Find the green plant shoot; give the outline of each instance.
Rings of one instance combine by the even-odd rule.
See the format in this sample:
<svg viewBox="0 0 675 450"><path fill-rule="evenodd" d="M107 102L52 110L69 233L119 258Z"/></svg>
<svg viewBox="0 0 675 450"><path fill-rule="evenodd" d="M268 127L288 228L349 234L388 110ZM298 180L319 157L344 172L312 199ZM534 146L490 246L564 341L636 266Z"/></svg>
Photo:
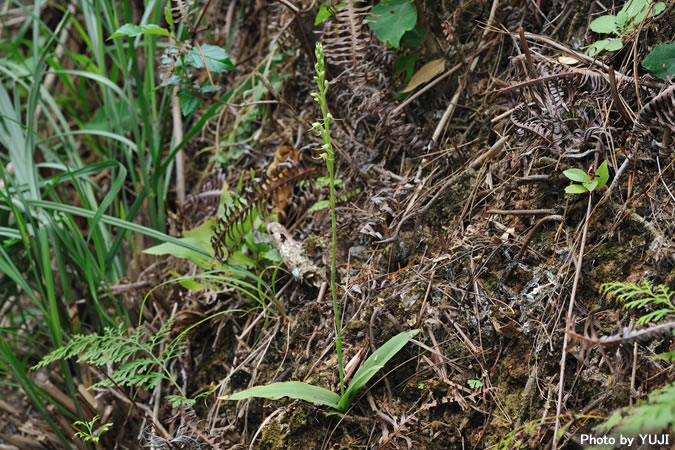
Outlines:
<svg viewBox="0 0 675 450"><path fill-rule="evenodd" d="M74 421L73 426L77 431L74 433L73 438L77 437L81 439L85 442L94 442L99 449L101 447L99 443L102 434L112 428L113 424L111 423L106 423L101 425L95 433L94 430L94 424L100 419L100 415L96 415L89 421Z"/></svg>
<svg viewBox="0 0 675 450"><path fill-rule="evenodd" d="M570 180L582 184L572 184L566 187L565 192L568 194L582 194L591 192L605 185L609 178L608 166L605 160L599 167L593 176L579 169L574 168L563 171L564 176L570 179Z"/></svg>

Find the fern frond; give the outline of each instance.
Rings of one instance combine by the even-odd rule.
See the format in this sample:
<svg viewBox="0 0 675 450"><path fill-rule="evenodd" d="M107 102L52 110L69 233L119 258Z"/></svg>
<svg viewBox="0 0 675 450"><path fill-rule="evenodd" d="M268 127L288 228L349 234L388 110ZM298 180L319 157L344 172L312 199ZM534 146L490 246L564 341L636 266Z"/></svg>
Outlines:
<svg viewBox="0 0 675 450"><path fill-rule="evenodd" d="M652 127L668 127L671 131L675 131L675 84L674 84L646 103L640 112L634 124L635 128L645 131Z"/></svg>
<svg viewBox="0 0 675 450"><path fill-rule="evenodd" d="M362 83L367 80L367 60L366 50L370 35L364 28L365 19L371 7L356 7L352 1L335 10L334 21L327 26L321 33L326 59L329 64L339 67L345 72L349 73L351 78L356 81Z"/></svg>
<svg viewBox="0 0 675 450"><path fill-rule="evenodd" d="M624 416L621 410L614 412L606 422L596 427L595 430L601 432L611 432L613 434L634 435L648 433L658 433L666 430L675 424L675 384L670 384L652 392L649 396L649 402L635 407L628 410L628 414Z"/></svg>
<svg viewBox="0 0 675 450"><path fill-rule="evenodd" d="M173 318L171 318L155 333L150 334L145 327L138 327L133 333L123 325L105 328L103 335L75 335L67 344L45 356L32 370L38 369L56 361L77 357L77 361L97 367L104 367L110 364L121 364L118 368L108 375L109 378L97 383L91 387L109 386L115 384L121 386L133 386L152 390L160 380L167 380L175 384L168 374L166 366L170 360L180 355L186 344L183 334L167 345L161 353L159 349L169 341ZM154 370L158 365L162 371Z"/></svg>
<svg viewBox="0 0 675 450"><path fill-rule="evenodd" d="M640 284L632 283L617 282L605 283L600 286L599 293L606 294L608 298L615 298L623 303L625 309L642 309L655 306L660 306L662 307L643 316L637 321L640 325L658 321L668 314L675 314L675 306L672 302L674 292L664 285L653 286L649 281L643 280Z"/></svg>
<svg viewBox="0 0 675 450"><path fill-rule="evenodd" d="M272 209L287 201L293 188L299 181L309 178L314 172L314 168L306 168L292 161L288 161L272 173L268 174L261 184L253 186L245 195L236 199L222 217L217 218L211 243L217 258L223 262L241 242L246 234L254 228L255 217L265 218L271 213Z"/></svg>

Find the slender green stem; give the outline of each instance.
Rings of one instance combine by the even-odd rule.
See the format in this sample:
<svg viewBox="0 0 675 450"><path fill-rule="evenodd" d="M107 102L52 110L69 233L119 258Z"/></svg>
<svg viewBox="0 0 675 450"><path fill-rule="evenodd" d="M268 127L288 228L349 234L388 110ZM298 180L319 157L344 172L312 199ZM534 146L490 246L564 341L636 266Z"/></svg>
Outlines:
<svg viewBox="0 0 675 450"><path fill-rule="evenodd" d="M337 234L335 206L334 162L335 158L330 135L330 124L332 117L327 108L326 94L328 89L328 82L325 78L324 53L321 43L316 43L316 61L315 69L317 74L314 78L319 89L319 93L312 93L313 98L319 103L322 111L323 123L317 122L313 124L314 129L319 133L323 140L323 152L322 156L325 160L329 175L330 201L332 233L331 284L331 290L336 332L336 350L338 361L340 393L344 395L344 373L342 351L340 314L337 300L336 285Z"/></svg>

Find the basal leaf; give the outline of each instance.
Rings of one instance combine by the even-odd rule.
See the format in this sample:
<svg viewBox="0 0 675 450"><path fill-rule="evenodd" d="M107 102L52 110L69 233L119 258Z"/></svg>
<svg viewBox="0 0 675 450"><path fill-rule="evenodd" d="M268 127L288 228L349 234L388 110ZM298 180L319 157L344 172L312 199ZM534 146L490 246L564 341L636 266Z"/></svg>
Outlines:
<svg viewBox="0 0 675 450"><path fill-rule="evenodd" d="M170 34L168 30L159 26L155 24L140 25L130 24L125 24L116 30L107 40L123 36L134 37L142 34L146 35L162 35L167 36Z"/></svg>
<svg viewBox="0 0 675 450"><path fill-rule="evenodd" d="M563 175L573 181L582 183L586 183L591 181L590 177L587 173L582 170L575 168L564 170Z"/></svg>
<svg viewBox="0 0 675 450"><path fill-rule="evenodd" d="M405 32L414 28L417 20L417 10L410 0L383 0L371 10L371 14L368 18L368 25L375 33L380 40L395 48L399 48L401 38Z"/></svg>
<svg viewBox="0 0 675 450"><path fill-rule="evenodd" d="M408 341L421 330L417 329L406 332L403 332L393 337L375 351L361 366L354 375L352 381L339 402L337 409L340 411L345 411L351 403L353 398L382 367L405 346Z"/></svg>
<svg viewBox="0 0 675 450"><path fill-rule="evenodd" d="M655 76L660 78L666 81L666 75L664 71L664 66L670 77L675 76L675 43L657 45L647 56L642 62L642 66L649 71Z"/></svg>
<svg viewBox="0 0 675 450"><path fill-rule="evenodd" d="M303 400L312 403L320 404L334 408L337 408L340 399L339 395L320 387L296 381L290 382L279 382L264 386L256 386L237 393L219 398L223 400L240 400L255 397L271 399L275 400L284 397L288 397Z"/></svg>
<svg viewBox="0 0 675 450"><path fill-rule="evenodd" d="M208 66L209 72L216 73L232 70L236 67L234 65L229 59L226 50L220 47L207 44L204 44L200 47L205 56L203 57L197 46L193 47L185 59L185 64L195 68L205 68L205 59Z"/></svg>

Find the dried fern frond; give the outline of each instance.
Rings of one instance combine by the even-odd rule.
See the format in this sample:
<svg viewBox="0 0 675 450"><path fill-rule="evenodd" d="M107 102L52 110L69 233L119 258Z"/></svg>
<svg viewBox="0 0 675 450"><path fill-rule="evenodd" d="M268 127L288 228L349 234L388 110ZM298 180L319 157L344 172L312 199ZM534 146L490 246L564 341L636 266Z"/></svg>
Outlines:
<svg viewBox="0 0 675 450"><path fill-rule="evenodd" d="M346 5L335 10L334 20L327 23L321 34L326 59L329 64L341 68L344 74L348 72L350 79L362 84L367 80L368 70L366 49L371 35L364 27L367 14L371 6L356 7L354 2L350 0Z"/></svg>
<svg viewBox="0 0 675 450"><path fill-rule="evenodd" d="M258 184L253 184L249 190L235 200L222 217L217 218L211 243L217 258L222 261L237 247L248 232L254 228L255 217L266 218L276 207L283 219L284 211L290 200L292 191L297 183L312 176L315 169L302 166L299 162L289 157L270 166L274 168L268 171L263 181Z"/></svg>
<svg viewBox="0 0 675 450"><path fill-rule="evenodd" d="M177 24L181 22L186 23L190 23L190 16L194 11L193 2L186 2L182 0L172 0L174 5L171 9L174 24Z"/></svg>
<svg viewBox="0 0 675 450"><path fill-rule="evenodd" d="M653 339L658 336L667 335L672 335L673 330L675 330L675 322L671 322L660 325L658 325L643 329L635 330L625 326L618 334L599 337L593 336L583 336L568 330L564 331L575 341L584 344L594 345L602 348L609 349L615 348L620 346L631 345L636 342L644 342Z"/></svg>
<svg viewBox="0 0 675 450"><path fill-rule="evenodd" d="M671 131L675 132L675 83L652 99L643 107L638 116L635 123L635 128L646 132L650 127L668 127Z"/></svg>

